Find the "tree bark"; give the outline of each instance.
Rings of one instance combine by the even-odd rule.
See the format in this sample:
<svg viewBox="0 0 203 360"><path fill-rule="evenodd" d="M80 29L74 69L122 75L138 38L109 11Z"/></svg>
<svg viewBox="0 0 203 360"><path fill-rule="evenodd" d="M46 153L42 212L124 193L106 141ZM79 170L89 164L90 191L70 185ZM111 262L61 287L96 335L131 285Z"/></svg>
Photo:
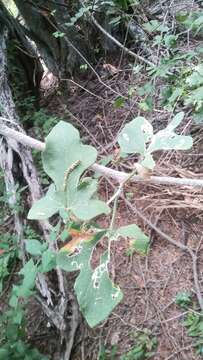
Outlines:
<svg viewBox="0 0 203 360"><path fill-rule="evenodd" d="M36 49L35 45L29 40L24 31L20 23L12 16L4 5L2 1L0 0L0 29L6 26L8 30L8 40L9 38L8 47L8 52L10 55L8 58L9 65L12 64L12 71L10 71L9 75L17 86L17 84L22 84L23 90L26 94L26 92L33 96L38 97L40 81L41 81L43 73L43 68L39 59Z"/></svg>
<svg viewBox="0 0 203 360"><path fill-rule="evenodd" d="M71 16L70 17L68 2L62 0L52 1L40 0L36 2L32 1L15 0L15 3L24 19L25 20L26 28L29 33L29 35L36 44L39 52L43 59L48 69L56 76L63 76L67 74L71 74L77 65L85 62L78 55L79 53L88 58L90 57L89 45L84 37L79 32L76 26L66 26L65 24L70 22ZM56 32L63 33L66 35L56 37L52 34ZM74 51L74 47L77 47L78 52Z"/></svg>
<svg viewBox="0 0 203 360"><path fill-rule="evenodd" d="M58 280L59 293L55 300L55 307L53 304L51 292L46 280L46 275L39 273L36 282L36 286L40 294L41 304L50 321L56 326L60 334L60 343L64 345L62 352L61 359L68 360L72 349L74 337L79 321L77 304L67 286L67 282L60 269L56 269ZM41 190L36 171L34 166L30 149L17 141L16 139L9 137L0 135L0 166L3 171L7 194L10 195L9 200L10 205L14 207L17 203L16 184L16 178L20 174L27 184L30 198L30 205L35 201L41 197ZM6 41L9 33L4 25L0 30L0 121L0 130L6 125L11 129L17 129L22 135L24 132L19 122L8 81L7 74ZM14 210L14 230L18 237L18 245L21 249L23 264L26 260L23 233L23 224L19 213ZM49 242L49 235L50 227L48 222L39 222L39 225L50 247L54 246L53 242ZM68 305L72 311L72 317L70 321L65 317ZM55 283L52 288L55 288Z"/></svg>

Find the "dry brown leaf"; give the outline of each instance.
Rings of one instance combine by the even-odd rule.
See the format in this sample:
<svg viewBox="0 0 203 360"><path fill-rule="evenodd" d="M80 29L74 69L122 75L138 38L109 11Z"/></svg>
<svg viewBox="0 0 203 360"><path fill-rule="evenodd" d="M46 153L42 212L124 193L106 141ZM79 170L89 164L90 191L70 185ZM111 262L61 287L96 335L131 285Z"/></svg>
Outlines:
<svg viewBox="0 0 203 360"><path fill-rule="evenodd" d="M110 64L105 64L104 63L103 68L108 71L111 75L113 75L119 72L119 69L118 69L114 66Z"/></svg>
<svg viewBox="0 0 203 360"><path fill-rule="evenodd" d="M86 242L91 240L93 236L93 233L88 232L76 230L77 229L70 229L69 233L70 233L72 239L65 245L59 250L61 251L65 251L69 253L74 253L74 252L79 244L82 242Z"/></svg>
<svg viewBox="0 0 203 360"><path fill-rule="evenodd" d="M0 249L0 256L4 254L5 250L4 249Z"/></svg>

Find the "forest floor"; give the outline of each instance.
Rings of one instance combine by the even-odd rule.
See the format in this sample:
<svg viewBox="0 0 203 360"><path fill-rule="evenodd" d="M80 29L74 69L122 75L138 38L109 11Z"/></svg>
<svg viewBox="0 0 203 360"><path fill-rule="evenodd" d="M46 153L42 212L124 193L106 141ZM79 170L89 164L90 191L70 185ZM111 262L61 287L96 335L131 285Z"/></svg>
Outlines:
<svg viewBox="0 0 203 360"><path fill-rule="evenodd" d="M192 293L194 300L196 290L194 284L192 265L191 259L189 255L160 236L145 223L128 205L125 201L120 200L116 223L118 226L134 223L138 224L150 237L151 243L149 255L144 257L136 254L128 255L128 241L121 240L113 243L111 273L114 282L120 286L124 294L123 300L105 322L93 330L89 329L84 321L80 326L76 335L76 342L72 355L72 360L95 360L120 359L122 354L130 350L136 344L135 333L149 329L158 342L156 354L149 358L156 360L200 360L194 349L194 340L188 336L183 321L190 311L182 309L176 304L175 299L178 293L188 291ZM65 81L63 86L68 88L68 96L50 95L45 101L49 112L72 123L79 129L84 142L93 144L99 152L99 159L112 154L115 158L118 150L115 141L118 133L125 123L139 115L145 116L153 125L156 131L166 126L170 120L166 111L157 106L153 112L142 113L137 106L140 97L136 95L125 101L120 107L116 107L116 100L119 96L124 98L131 86L141 86L145 81L145 75L139 74L134 76L127 66L120 67L106 63L99 71L103 73L100 81L86 77L72 81ZM203 244L202 240L203 222L203 195L200 189L196 189L189 187L155 185L134 183L129 185L125 191L130 199L130 203L141 211L143 215L165 233L194 250L198 250L198 274L200 285L203 292ZM203 127L192 125L190 116L186 114L183 129L187 128L188 133L193 133L194 145L192 150L185 152L170 151L157 154L157 162L153 175L195 178L201 178L203 174ZM103 178L99 178L101 198L108 200L114 191L112 183ZM118 170L128 171L126 167L132 165L136 158L130 157L125 163L125 167L114 162L108 165ZM100 218L101 225L108 226L109 219Z"/></svg>

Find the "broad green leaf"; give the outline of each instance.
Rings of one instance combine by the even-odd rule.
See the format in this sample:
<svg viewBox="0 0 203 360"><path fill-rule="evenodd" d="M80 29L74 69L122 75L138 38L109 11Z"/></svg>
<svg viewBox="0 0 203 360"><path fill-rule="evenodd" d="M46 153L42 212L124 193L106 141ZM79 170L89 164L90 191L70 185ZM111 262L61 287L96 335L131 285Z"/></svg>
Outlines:
<svg viewBox="0 0 203 360"><path fill-rule="evenodd" d="M169 30L167 26L165 25L162 24L164 23L157 21L159 20L152 20L143 24L142 25L143 28L150 33L157 32L167 32Z"/></svg>
<svg viewBox="0 0 203 360"><path fill-rule="evenodd" d="M115 235L113 236L117 238L119 236L126 237L130 239L131 241L130 243L131 249L142 255L146 255L148 254L150 241L148 236L146 236L143 232L138 226L134 224L129 224L131 225L124 226L117 229Z"/></svg>
<svg viewBox="0 0 203 360"><path fill-rule="evenodd" d="M193 144L192 138L190 136L186 136L178 135L174 133L168 133L164 130L159 132L154 136L154 137L150 145L148 151L153 152L159 150L186 150L191 148Z"/></svg>
<svg viewBox="0 0 203 360"><path fill-rule="evenodd" d="M84 221L88 221L101 214L106 214L106 215L110 213L110 209L109 208L103 201L97 200L90 200L83 204L82 203L80 208L79 203L72 209L74 214L80 219Z"/></svg>
<svg viewBox="0 0 203 360"><path fill-rule="evenodd" d="M52 184L44 197L34 203L28 214L28 219L36 219L41 220L46 219L50 217L56 213L61 209L64 208L64 204L62 196L61 197L59 192L58 194L55 189L55 186Z"/></svg>
<svg viewBox="0 0 203 360"><path fill-rule="evenodd" d="M97 180L90 179L86 182L82 182L82 186L76 187L71 192L68 188L65 194L62 192L56 192L53 184L50 188L48 192L45 197L39 200L33 205L28 214L28 219L46 219L61 210L70 211L78 218L85 221L89 220L101 214L107 214L110 212L110 208L102 201L95 199L91 199L97 189Z"/></svg>
<svg viewBox="0 0 203 360"><path fill-rule="evenodd" d="M35 280L37 275L38 269L36 265L34 263L32 259L30 259L24 266L20 271L19 274L24 276L23 280L22 285L18 286L15 286L15 292L14 292L17 296L18 297L26 297L31 295L32 293L31 289L32 290L35 284Z"/></svg>
<svg viewBox="0 0 203 360"><path fill-rule="evenodd" d="M153 137L149 146L147 150L147 152L153 152L159 150L186 150L192 147L193 142L191 136L177 135L173 130L179 125L182 120L184 116L184 112L179 112L174 118L166 128L160 131L156 134Z"/></svg>
<svg viewBox="0 0 203 360"><path fill-rule="evenodd" d="M67 189L66 193L59 192L55 194L55 198L56 198L60 207L58 208L61 210L63 209L71 212L78 218L84 221L89 220L101 214L109 214L110 208L102 201L95 199L91 199L97 191L97 180L95 179L88 178L88 180L80 183L78 187L73 188L69 187L69 183L68 181ZM61 201L61 203L58 202Z"/></svg>
<svg viewBox="0 0 203 360"><path fill-rule="evenodd" d="M81 271L78 277L74 286L81 312L84 316L90 327L94 327L106 319L115 307L122 299L123 295L119 287L115 286L110 279L108 273L108 260L103 258L100 264L96 269L92 270L87 268L86 271Z"/></svg>
<svg viewBox="0 0 203 360"><path fill-rule="evenodd" d="M153 100L151 96L148 96L145 100L140 102L139 104L139 108L144 111L152 111L153 109Z"/></svg>
<svg viewBox="0 0 203 360"><path fill-rule="evenodd" d="M81 239L81 244L77 244L77 252L72 255L71 256L68 252L62 251L60 251L57 255L56 261L58 266L62 269L69 272L74 271L86 269L87 265L88 265L94 249L98 242L106 233L106 231L101 231L94 236L93 236L91 240L83 243Z"/></svg>
<svg viewBox="0 0 203 360"><path fill-rule="evenodd" d="M186 99L185 100L185 105L187 105L191 104L195 105L199 103L200 103L202 104L203 100L203 86L200 86L200 87L190 92Z"/></svg>
<svg viewBox="0 0 203 360"><path fill-rule="evenodd" d="M20 271L19 274L24 276L23 282L27 285L25 286L32 287L34 285L37 272L37 267L34 263L32 259L30 259L23 267Z"/></svg>
<svg viewBox="0 0 203 360"><path fill-rule="evenodd" d="M186 85L187 83L189 87L195 87L199 86L203 84L203 64L200 64L196 66L195 65L194 70L191 75L189 75L186 79Z"/></svg>
<svg viewBox="0 0 203 360"><path fill-rule="evenodd" d="M42 255L42 262L40 270L42 272L46 272L50 271L56 267L56 256L54 252L49 249L47 249Z"/></svg>
<svg viewBox="0 0 203 360"><path fill-rule="evenodd" d="M107 255L101 257L100 264L96 269L92 269L91 264L91 259L94 249L101 237L105 235L107 231L100 231L92 240L81 243L77 245L77 251L72 255L63 251L57 255L57 265L65 271L74 271L79 270L80 272L79 276L78 276L74 286L80 308L85 318L90 326L94 327L106 318L117 304L122 300L122 293L118 287L114 286L108 275L108 261Z"/></svg>
<svg viewBox="0 0 203 360"><path fill-rule="evenodd" d="M166 128L153 135L153 129L151 125L145 118L141 117L136 118L126 125L119 136L118 141L121 148L121 152L126 153L138 153L142 155L143 159L140 164L147 168L153 169L155 163L151 154L153 152L159 150L169 150L173 149L178 150L185 150L191 148L193 142L190 136L177 135L174 131L184 118L184 114L185 113L181 112L177 114Z"/></svg>
<svg viewBox="0 0 203 360"><path fill-rule="evenodd" d="M196 19L195 19L192 25L192 28L197 29L195 28L199 27L203 25L203 15L201 15Z"/></svg>
<svg viewBox="0 0 203 360"><path fill-rule="evenodd" d="M44 244L40 243L40 241L34 239L30 239L25 241L26 251L30 254L36 256L37 256L41 255L44 250Z"/></svg>
<svg viewBox="0 0 203 360"><path fill-rule="evenodd" d="M77 161L81 161L78 166L70 175L72 178L71 187L75 188L78 185L79 179L83 172L89 167L96 161L97 153L96 149L91 146L81 144L78 130L76 129L70 124L63 121L60 121L52 130L49 134L46 139L46 146L45 150L42 155L43 166L45 171L51 178L54 182L56 186L57 191L62 191L63 189L65 172Z"/></svg>
<svg viewBox="0 0 203 360"><path fill-rule="evenodd" d="M43 154L43 165L46 172L52 179L55 185L51 186L45 197L35 203L29 212L28 219L46 219L58 212L65 215L72 212L75 216L81 220L87 221L101 214L109 214L110 208L103 202L96 199L91 199L97 189L97 181L90 179L80 182L80 178L83 173L89 166L95 162L97 153L93 147L80 144L79 132L70 124L61 121L54 127L46 139L46 148Z"/></svg>
<svg viewBox="0 0 203 360"><path fill-rule="evenodd" d="M181 112L177 113L169 124L166 128L167 130L171 131L175 129L176 127L180 125L180 124L184 118L184 112Z"/></svg>
<svg viewBox="0 0 203 360"><path fill-rule="evenodd" d="M143 86L138 88L138 94L141 96L147 95L151 95L154 91L155 90L154 86L151 81L148 82L143 85Z"/></svg>
<svg viewBox="0 0 203 360"><path fill-rule="evenodd" d="M184 88L176 88L172 93L170 97L167 99L169 103L174 104L175 101L182 95L184 90L182 89Z"/></svg>
<svg viewBox="0 0 203 360"><path fill-rule="evenodd" d="M6 254L8 255L5 255L1 257L0 258L0 293L2 292L3 288L3 281L6 276L9 275L9 269L8 271L9 263L9 262L11 258L10 254Z"/></svg>
<svg viewBox="0 0 203 360"><path fill-rule="evenodd" d="M202 107L198 110L200 111L195 112L193 115L193 119L196 124L198 124L203 123L203 107Z"/></svg>
<svg viewBox="0 0 203 360"><path fill-rule="evenodd" d="M71 209L75 216L82 220L86 221L91 219L101 214L109 214L110 210L110 208L102 201L95 199L92 200L91 197L93 196L97 189L97 180L93 179L90 180L90 181L86 183L86 185L78 190L71 194L69 192L69 199L70 203L67 203L67 207Z"/></svg>
<svg viewBox="0 0 203 360"><path fill-rule="evenodd" d="M0 359L2 359L2 360L7 358L8 360L10 353L10 351L9 350L5 348L1 348L0 351Z"/></svg>
<svg viewBox="0 0 203 360"><path fill-rule="evenodd" d="M164 43L167 48L172 48L176 47L177 43L178 36L176 35L172 35L172 34L170 35L165 35L164 38Z"/></svg>
<svg viewBox="0 0 203 360"><path fill-rule="evenodd" d="M146 142L148 142L149 141L153 134L153 129L151 124L143 117L137 117L125 126L121 132L118 138L118 142L121 148L121 151L127 153L138 153L143 154L146 150Z"/></svg>
<svg viewBox="0 0 203 360"><path fill-rule="evenodd" d="M141 161L141 165L146 168L148 169L152 169L151 170L155 167L155 162L151 154L150 153L146 153L143 161Z"/></svg>

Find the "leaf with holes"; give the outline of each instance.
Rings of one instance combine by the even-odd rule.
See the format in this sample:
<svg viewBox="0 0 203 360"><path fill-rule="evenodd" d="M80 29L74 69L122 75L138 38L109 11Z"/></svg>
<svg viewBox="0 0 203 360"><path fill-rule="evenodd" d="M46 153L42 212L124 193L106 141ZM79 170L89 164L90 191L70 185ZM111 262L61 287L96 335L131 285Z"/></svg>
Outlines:
<svg viewBox="0 0 203 360"><path fill-rule="evenodd" d="M103 202L93 197L97 189L97 181L90 178L85 183L80 181L81 176L86 169L95 162L97 153L93 147L81 144L78 131L70 124L60 121L53 129L46 139L46 148L43 154L43 165L46 172L52 179L54 183L48 191L45 197L35 203L29 212L28 219L46 219L58 212L64 211L68 214L73 213L78 219L86 221L91 219L101 214L109 214L110 208Z"/></svg>
<svg viewBox="0 0 203 360"><path fill-rule="evenodd" d="M42 155L43 166L45 171L50 177L54 181L57 191L62 191L64 186L64 177L67 170L71 168L75 162L79 162L79 164L71 174L70 172L70 177L72 181L69 181L69 186L71 187L70 192L78 186L79 180L82 173L96 161L97 153L96 149L91 146L81 144L80 137L78 130L70 124L63 121L60 121L52 130L46 138L46 146L45 150Z"/></svg>
<svg viewBox="0 0 203 360"><path fill-rule="evenodd" d="M127 153L135 153L144 154L146 150L146 143L150 140L153 135L153 129L151 124L143 117L137 117L126 125L125 126L121 132L118 138L118 142L120 146L122 152Z"/></svg>
<svg viewBox="0 0 203 360"><path fill-rule="evenodd" d="M147 152L151 153L158 150L186 150L192 147L193 142L191 136L177 135L174 131L175 129L181 122L183 120L184 114L183 112L179 112L173 119L166 128L160 131L152 137L151 143L150 144L147 150Z"/></svg>
<svg viewBox="0 0 203 360"><path fill-rule="evenodd" d="M141 255L147 255L149 251L149 248L150 240L148 236L144 234L142 230L135 224L129 224L131 225L124 226L117 229L114 235L115 239L116 239L120 236L131 239L130 240L130 244L131 250L135 251Z"/></svg>
<svg viewBox="0 0 203 360"><path fill-rule="evenodd" d="M101 231L90 240L85 238L84 241L81 237L81 242L73 245L76 246L74 254L70 255L69 251L60 251L57 256L57 265L65 271L73 271L80 270L80 273L76 281L74 286L80 308L90 327L94 327L101 322L110 314L113 309L122 299L122 294L119 288L113 284L108 275L108 258L106 254L100 258L100 264L94 270L90 265L93 252L98 242L106 233L106 231Z"/></svg>
<svg viewBox="0 0 203 360"><path fill-rule="evenodd" d="M81 311L84 316L90 327L94 327L106 319L115 307L122 299L123 295L119 287L113 284L109 277L108 270L108 257L106 253L101 259L100 265L93 270L90 267L85 270L87 271L81 271L75 283L74 287L76 292L79 305Z"/></svg>

